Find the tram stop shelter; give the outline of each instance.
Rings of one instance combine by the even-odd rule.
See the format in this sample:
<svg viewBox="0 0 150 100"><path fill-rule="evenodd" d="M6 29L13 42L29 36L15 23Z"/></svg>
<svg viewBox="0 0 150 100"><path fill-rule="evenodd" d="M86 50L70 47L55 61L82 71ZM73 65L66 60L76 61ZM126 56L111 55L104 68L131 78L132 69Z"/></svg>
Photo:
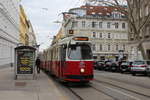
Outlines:
<svg viewBox="0 0 150 100"><path fill-rule="evenodd" d="M15 79L17 79L17 77L22 75L25 76L32 76L34 80L35 74L35 62L36 48L29 46L19 46L15 48L15 60L14 58L15 62L14 60L15 64L14 68L15 74Z"/></svg>

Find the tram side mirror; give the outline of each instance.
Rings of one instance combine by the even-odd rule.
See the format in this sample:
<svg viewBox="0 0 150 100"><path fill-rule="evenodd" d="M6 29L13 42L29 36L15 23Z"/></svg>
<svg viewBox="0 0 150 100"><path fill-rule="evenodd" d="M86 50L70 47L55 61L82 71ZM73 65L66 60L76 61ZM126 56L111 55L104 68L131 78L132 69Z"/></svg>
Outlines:
<svg viewBox="0 0 150 100"><path fill-rule="evenodd" d="M66 49L67 47L67 45L65 44L61 46L64 48L62 49Z"/></svg>

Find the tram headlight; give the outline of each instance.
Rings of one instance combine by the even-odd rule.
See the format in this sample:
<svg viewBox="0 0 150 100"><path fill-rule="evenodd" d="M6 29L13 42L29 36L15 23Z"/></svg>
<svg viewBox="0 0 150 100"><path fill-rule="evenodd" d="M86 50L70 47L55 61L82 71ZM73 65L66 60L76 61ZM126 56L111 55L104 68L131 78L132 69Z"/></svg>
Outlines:
<svg viewBox="0 0 150 100"><path fill-rule="evenodd" d="M84 67L83 69L82 67L80 70L81 73L84 73L85 71Z"/></svg>

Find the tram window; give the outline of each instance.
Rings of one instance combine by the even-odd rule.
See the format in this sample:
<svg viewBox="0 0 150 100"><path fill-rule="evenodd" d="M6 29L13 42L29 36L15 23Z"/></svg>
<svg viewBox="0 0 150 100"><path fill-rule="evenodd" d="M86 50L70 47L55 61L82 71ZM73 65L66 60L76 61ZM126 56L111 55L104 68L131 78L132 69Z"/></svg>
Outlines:
<svg viewBox="0 0 150 100"><path fill-rule="evenodd" d="M84 47L83 45L81 50L82 54L82 59L92 59L92 55L91 48L88 46L84 45Z"/></svg>
<svg viewBox="0 0 150 100"><path fill-rule="evenodd" d="M61 48L61 54L60 52L61 61L65 61L66 57L66 48L62 47Z"/></svg>
<svg viewBox="0 0 150 100"><path fill-rule="evenodd" d="M69 52L68 52L70 60L71 59L72 59L76 60L81 59L81 50L80 46L73 46L73 45L69 47Z"/></svg>
<svg viewBox="0 0 150 100"><path fill-rule="evenodd" d="M92 54L90 46L86 45L71 45L70 47L69 45L68 57L71 59L77 60L88 59L92 59Z"/></svg>

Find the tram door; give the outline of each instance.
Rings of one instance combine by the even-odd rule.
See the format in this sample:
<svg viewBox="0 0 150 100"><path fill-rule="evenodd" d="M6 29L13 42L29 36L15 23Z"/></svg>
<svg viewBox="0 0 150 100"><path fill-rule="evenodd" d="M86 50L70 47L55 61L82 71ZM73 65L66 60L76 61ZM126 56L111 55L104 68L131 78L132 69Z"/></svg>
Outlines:
<svg viewBox="0 0 150 100"><path fill-rule="evenodd" d="M64 45L63 44L60 48L60 75L58 76L63 77L63 71L66 64L65 65L66 59L66 46Z"/></svg>

